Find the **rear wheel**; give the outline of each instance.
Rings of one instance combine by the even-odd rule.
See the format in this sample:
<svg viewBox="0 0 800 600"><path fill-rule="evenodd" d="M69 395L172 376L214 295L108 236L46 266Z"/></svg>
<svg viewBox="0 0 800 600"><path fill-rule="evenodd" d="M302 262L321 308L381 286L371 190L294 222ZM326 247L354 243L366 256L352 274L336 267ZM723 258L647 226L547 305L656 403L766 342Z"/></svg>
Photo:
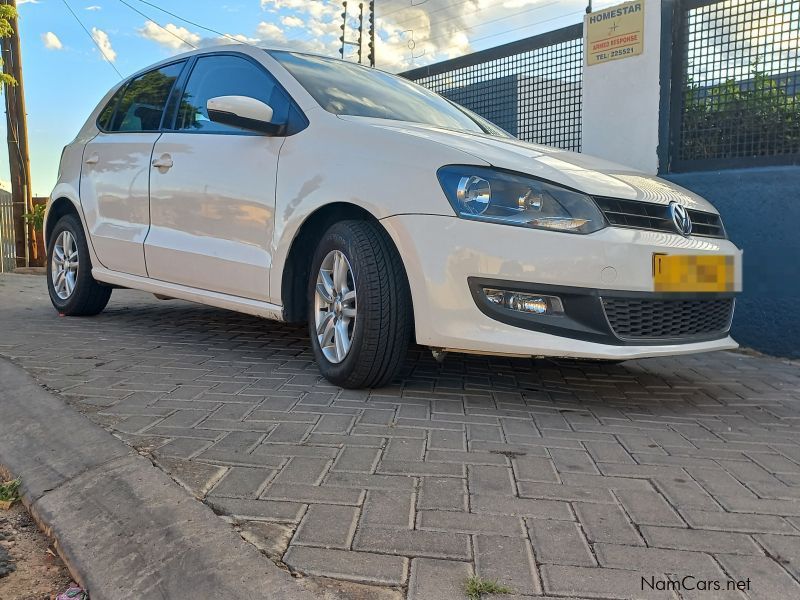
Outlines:
<svg viewBox="0 0 800 600"><path fill-rule="evenodd" d="M396 251L378 225L365 221L343 221L333 225L323 236L313 258L308 287L309 327L313 351L322 373L332 383L346 388L378 387L388 384L398 373L406 356L411 337L412 323L411 296L402 263Z"/></svg>
<svg viewBox="0 0 800 600"><path fill-rule="evenodd" d="M87 316L96 315L104 309L109 300L112 288L98 283L91 275L92 267L87 242L81 222L77 216L70 214L63 217L57 222L51 234L48 246L47 277L48 289L52 304L59 313L69 316Z"/></svg>

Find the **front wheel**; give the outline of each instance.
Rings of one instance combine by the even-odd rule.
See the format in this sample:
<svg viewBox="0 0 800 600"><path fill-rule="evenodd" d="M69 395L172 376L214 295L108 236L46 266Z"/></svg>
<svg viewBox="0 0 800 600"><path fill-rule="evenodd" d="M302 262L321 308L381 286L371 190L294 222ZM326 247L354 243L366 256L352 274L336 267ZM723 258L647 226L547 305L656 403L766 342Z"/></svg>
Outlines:
<svg viewBox="0 0 800 600"><path fill-rule="evenodd" d="M333 225L323 236L313 257L308 285L309 329L313 351L322 374L332 383L347 388L378 387L388 384L398 373L406 356L411 337L412 323L411 297L401 259L385 234L378 225L364 221L343 221Z"/></svg>
<svg viewBox="0 0 800 600"><path fill-rule="evenodd" d="M81 223L77 215L64 215L56 224L50 237L47 255L47 277L48 289L52 304L59 313L68 316L87 316L96 315L104 309L109 300L113 288L99 284L91 275L92 267L86 237Z"/></svg>

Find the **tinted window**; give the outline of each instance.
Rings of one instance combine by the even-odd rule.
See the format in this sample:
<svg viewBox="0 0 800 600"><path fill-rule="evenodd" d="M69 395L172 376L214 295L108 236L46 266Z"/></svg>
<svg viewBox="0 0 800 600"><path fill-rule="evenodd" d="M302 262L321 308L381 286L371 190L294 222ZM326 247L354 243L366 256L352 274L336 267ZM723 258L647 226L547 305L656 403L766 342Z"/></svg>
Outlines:
<svg viewBox="0 0 800 600"><path fill-rule="evenodd" d="M171 90L183 67L184 63L176 63L144 74L132 80L128 85L116 109L109 131L159 131L162 115Z"/></svg>
<svg viewBox="0 0 800 600"><path fill-rule="evenodd" d="M444 98L425 88L400 77L345 61L281 51L270 51L271 55L283 65L314 98L327 111L337 114L391 119L431 125L451 129L505 135L495 127L490 130L482 126L464 110Z"/></svg>
<svg viewBox="0 0 800 600"><path fill-rule="evenodd" d="M124 84L111 98L99 114L97 121L98 127L102 130L108 130L111 124L115 109L120 99L125 91L126 87Z"/></svg>
<svg viewBox="0 0 800 600"><path fill-rule="evenodd" d="M238 128L210 121L207 112L207 102L210 98L233 95L250 97L261 101L272 107L275 122L284 122L288 121L289 101L274 79L263 69L246 59L228 55L200 57L192 70L180 104L176 128L206 132L229 131L242 132Z"/></svg>

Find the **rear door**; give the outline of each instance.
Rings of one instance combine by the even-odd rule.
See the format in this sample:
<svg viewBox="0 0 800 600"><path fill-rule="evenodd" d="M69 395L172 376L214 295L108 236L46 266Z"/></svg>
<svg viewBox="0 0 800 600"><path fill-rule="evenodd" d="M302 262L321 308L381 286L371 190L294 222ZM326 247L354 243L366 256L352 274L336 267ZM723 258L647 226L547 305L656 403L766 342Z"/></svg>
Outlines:
<svg viewBox="0 0 800 600"><path fill-rule="evenodd" d="M161 167L153 169L151 175L151 229L145 244L147 267L152 278L205 290L259 300L268 300L276 181L279 152L285 138L254 133L208 120L206 104L209 98L233 95L255 98L272 106L276 120L287 121L291 100L263 65L243 55L223 53L199 56L193 66L177 106L175 123L172 132L166 129L155 145L153 158Z"/></svg>
<svg viewBox="0 0 800 600"><path fill-rule="evenodd" d="M108 269L134 275L147 276L143 245L150 224L149 189L152 149L160 134L161 122L170 93L182 71L186 61L181 61L148 72L135 78L117 92L102 111L98 120L99 133L84 149L80 188L81 201L93 245L100 263Z"/></svg>

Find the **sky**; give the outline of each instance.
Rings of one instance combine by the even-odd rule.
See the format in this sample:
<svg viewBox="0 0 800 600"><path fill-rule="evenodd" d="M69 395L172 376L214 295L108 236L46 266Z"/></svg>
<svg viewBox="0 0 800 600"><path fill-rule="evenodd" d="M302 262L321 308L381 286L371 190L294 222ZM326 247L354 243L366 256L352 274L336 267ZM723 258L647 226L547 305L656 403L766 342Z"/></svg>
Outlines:
<svg viewBox="0 0 800 600"><path fill-rule="evenodd" d="M191 49L190 45L200 47L239 40L268 47L296 49L339 57L342 2L329 0L73 0L18 0L23 70L30 140L33 195L48 196L55 183L61 151L73 138L107 90L123 77L166 57ZM398 72L582 22L587 0L376 0L377 28L377 66L387 71ZM356 39L358 0L348 1L348 39ZM8 160L5 144L0 149L0 186L8 190ZM618 2L597 0L592 3L595 10ZM349 46L345 58L355 61L355 49ZM0 119L0 132L5 140L5 119ZM223 33L224 37L203 27Z"/></svg>

